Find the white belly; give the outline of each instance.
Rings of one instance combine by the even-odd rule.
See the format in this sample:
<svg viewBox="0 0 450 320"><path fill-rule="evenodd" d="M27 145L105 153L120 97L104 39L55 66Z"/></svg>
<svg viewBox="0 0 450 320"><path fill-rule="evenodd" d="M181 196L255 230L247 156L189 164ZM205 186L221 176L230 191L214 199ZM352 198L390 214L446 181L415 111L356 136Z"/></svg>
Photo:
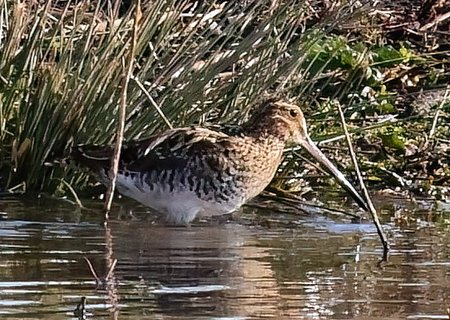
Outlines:
<svg viewBox="0 0 450 320"><path fill-rule="evenodd" d="M201 199L193 191L175 191L171 192L162 188L154 187L152 191L148 186L144 185L137 187L135 182L129 177L122 175L118 175L116 183L117 188L120 193L137 201L161 213L166 215L166 219L171 223L180 224L188 224L197 217L204 216L209 216L226 214L235 211L244 204L245 200L243 197L236 197L224 202L220 203L213 201L208 201Z"/></svg>

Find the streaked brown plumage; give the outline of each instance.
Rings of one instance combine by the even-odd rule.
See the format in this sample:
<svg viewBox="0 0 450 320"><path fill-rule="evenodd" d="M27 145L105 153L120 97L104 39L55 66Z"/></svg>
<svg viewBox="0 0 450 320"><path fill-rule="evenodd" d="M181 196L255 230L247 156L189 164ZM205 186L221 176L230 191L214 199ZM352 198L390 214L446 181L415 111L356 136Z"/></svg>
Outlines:
<svg viewBox="0 0 450 320"><path fill-rule="evenodd" d="M168 221L178 224L188 223L199 216L224 214L235 211L250 199L256 196L270 183L282 159L283 151L287 144L294 143L302 146L328 169L361 206L365 207L365 203L347 180L316 147L307 134L306 123L303 114L298 106L278 101L267 101L257 108L249 120L243 125L241 134L231 135L198 127L174 129L139 141L134 141L124 145L121 154L118 177L116 185L119 192L165 214ZM102 183L108 184L108 176L113 150L112 146L91 146L85 145L73 148L70 158L80 165L88 167L97 175Z"/></svg>

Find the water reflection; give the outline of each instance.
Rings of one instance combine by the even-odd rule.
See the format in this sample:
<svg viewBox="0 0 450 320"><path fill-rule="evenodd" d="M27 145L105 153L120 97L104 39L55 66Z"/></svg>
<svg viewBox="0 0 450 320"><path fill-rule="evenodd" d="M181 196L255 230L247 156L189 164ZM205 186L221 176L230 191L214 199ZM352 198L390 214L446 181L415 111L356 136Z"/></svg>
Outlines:
<svg viewBox="0 0 450 320"><path fill-rule="evenodd" d="M316 216L312 217L270 214L260 218L271 223L253 223L254 212L248 211L241 220L224 222L202 222L189 227L166 227L154 222L141 208L135 208L135 219L124 218L114 214L106 227L99 212L78 212L71 206L54 203L25 203L14 200L1 200L0 211L6 212L0 222L0 317L7 319L35 318L66 319L73 317L73 311L83 296L87 297L88 318L103 319L265 319L415 319L448 318L447 309L450 300L449 259L450 248L449 229L444 214L413 212L417 220L407 226L386 223L393 250L387 263L378 266L381 248L375 229L369 224L357 224ZM116 258L118 263L106 285L98 288L84 258L88 258L99 276L104 278Z"/></svg>

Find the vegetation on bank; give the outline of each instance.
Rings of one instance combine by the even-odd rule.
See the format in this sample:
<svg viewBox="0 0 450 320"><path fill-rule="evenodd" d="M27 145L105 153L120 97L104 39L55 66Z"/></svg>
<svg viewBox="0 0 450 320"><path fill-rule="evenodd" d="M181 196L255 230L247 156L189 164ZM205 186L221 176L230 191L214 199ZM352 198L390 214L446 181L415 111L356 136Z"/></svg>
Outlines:
<svg viewBox="0 0 450 320"><path fill-rule="evenodd" d="M372 188L392 189L445 199L450 178L449 93L446 87L450 74L449 47L444 30L449 27L438 1L428 9L422 8L405 23L404 8L374 6L372 2L248 1L197 2L191 1L159 1L143 2L132 78L129 82L125 139L136 139L168 128L194 124L239 123L250 108L266 94L278 94L301 104L307 116L311 135L338 165L351 176L352 170L336 106L338 102L343 108L363 171ZM67 192L69 185L81 191L92 182L87 175L70 168L47 168L42 163L55 156L60 155L72 145L83 143L113 143L118 117L118 105L133 28L134 6L126 2L83 1L23 2L0 0L0 190L25 191ZM294 191L305 191L311 182L333 183L327 178L317 179L316 169L302 160L301 150L292 149L273 184Z"/></svg>

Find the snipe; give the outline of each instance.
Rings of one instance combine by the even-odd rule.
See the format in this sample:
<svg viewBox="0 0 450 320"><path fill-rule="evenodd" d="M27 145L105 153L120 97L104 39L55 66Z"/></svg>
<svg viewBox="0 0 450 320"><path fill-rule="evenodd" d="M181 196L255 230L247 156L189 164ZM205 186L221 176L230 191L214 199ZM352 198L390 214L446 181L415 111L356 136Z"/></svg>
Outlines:
<svg viewBox="0 0 450 320"><path fill-rule="evenodd" d="M144 204L164 214L169 223L185 224L200 216L220 215L233 212L250 199L258 195L272 180L282 159L283 151L288 143L299 144L326 168L364 209L366 204L344 175L335 167L315 145L307 134L306 123L302 112L297 105L276 101L267 101L258 107L248 121L243 125L241 134L229 135L204 128L196 127L174 129L139 141L133 141L123 146L116 185L119 192ZM70 157L75 163L87 167L95 173L101 182L107 185L113 147L107 146L84 145L73 148Z"/></svg>

